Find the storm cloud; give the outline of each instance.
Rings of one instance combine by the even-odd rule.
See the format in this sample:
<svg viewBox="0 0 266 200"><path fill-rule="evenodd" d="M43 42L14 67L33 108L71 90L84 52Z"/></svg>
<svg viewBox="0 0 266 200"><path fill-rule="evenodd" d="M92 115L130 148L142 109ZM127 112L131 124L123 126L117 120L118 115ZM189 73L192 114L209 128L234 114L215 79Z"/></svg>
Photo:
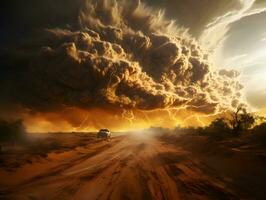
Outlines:
<svg viewBox="0 0 266 200"><path fill-rule="evenodd" d="M88 0L83 2L77 17L77 24L70 23L59 26L42 28L23 41L14 49L9 50L7 54L11 59L6 63L10 68L21 72L13 75L12 70L2 83L2 96L8 96L6 100L30 109L40 111L51 111L66 107L76 107L86 109L97 107L102 108L113 108L134 109L146 111L159 109L182 108L206 114L211 114L226 110L236 106L239 102L242 87L238 81L239 74L234 71L214 71L208 57L208 52L204 51L196 41L186 33L186 29L178 26L172 21L166 20L162 12L154 10L137 1L122 1Z"/></svg>

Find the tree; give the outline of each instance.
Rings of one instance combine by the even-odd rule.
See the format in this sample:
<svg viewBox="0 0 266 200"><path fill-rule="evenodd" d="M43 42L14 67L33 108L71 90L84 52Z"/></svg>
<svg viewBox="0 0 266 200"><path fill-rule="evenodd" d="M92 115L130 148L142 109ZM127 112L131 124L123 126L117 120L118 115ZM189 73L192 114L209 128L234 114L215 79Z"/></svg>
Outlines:
<svg viewBox="0 0 266 200"><path fill-rule="evenodd" d="M257 118L254 114L250 113L248 113L245 106L243 105L241 105L237 107L236 111L232 111L230 114L229 124L231 127L233 131L236 135L238 135L242 132L248 129L253 127L256 122Z"/></svg>
<svg viewBox="0 0 266 200"><path fill-rule="evenodd" d="M229 128L227 124L224 119L225 118L218 118L212 122L209 127L210 129L220 131L225 131L229 129Z"/></svg>
<svg viewBox="0 0 266 200"><path fill-rule="evenodd" d="M205 128L205 133L210 136L211 139L220 140L221 140L230 136L230 128L226 122L224 118L218 118L213 121L212 122L209 126Z"/></svg>
<svg viewBox="0 0 266 200"><path fill-rule="evenodd" d="M252 133L251 138L252 138L254 142L259 143L265 145L266 145L266 122L264 122L256 126L252 129Z"/></svg>

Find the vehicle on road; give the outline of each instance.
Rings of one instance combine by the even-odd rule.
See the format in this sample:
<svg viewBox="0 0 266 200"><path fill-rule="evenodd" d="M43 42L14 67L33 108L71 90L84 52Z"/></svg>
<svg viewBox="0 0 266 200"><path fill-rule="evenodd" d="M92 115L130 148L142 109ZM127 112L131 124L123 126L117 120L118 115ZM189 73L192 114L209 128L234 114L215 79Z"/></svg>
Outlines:
<svg viewBox="0 0 266 200"><path fill-rule="evenodd" d="M111 138L111 132L107 129L100 129L98 133L97 134L97 138L105 138L106 139Z"/></svg>

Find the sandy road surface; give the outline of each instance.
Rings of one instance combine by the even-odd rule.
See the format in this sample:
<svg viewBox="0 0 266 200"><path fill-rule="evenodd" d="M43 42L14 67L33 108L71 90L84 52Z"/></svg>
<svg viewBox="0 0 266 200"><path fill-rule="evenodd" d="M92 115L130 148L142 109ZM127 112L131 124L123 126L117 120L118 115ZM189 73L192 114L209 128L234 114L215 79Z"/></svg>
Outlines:
<svg viewBox="0 0 266 200"><path fill-rule="evenodd" d="M176 200L181 199L239 199L230 191L219 177L215 176L213 171L180 147L172 146L161 141L155 137L139 134L132 134L125 136L121 136L114 138L110 141L102 141L88 146L84 148L78 148L65 154L51 155L43 162L29 164L13 173L0 173L1 179L0 199L24 199L35 200L33 199L48 200L53 199L58 200L62 199L89 200L103 200L107 199L116 200L125 200L129 199L136 200L141 199L145 200L152 199L172 199Z"/></svg>

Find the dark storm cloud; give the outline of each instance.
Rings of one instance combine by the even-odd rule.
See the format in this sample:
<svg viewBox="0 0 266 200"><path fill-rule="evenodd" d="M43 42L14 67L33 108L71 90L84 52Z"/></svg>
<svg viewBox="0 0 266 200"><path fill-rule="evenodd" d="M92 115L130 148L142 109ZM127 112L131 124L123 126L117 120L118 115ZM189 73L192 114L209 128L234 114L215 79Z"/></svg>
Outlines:
<svg viewBox="0 0 266 200"><path fill-rule="evenodd" d="M189 28L189 32L195 37L199 37L202 32L205 28L206 25L216 18L223 15L229 11L237 10L241 8L241 4L239 0L203 0L185 0L187 1L181 0L145 0L148 4L154 7L161 9L165 9L166 16L173 19L176 19L177 23L186 27Z"/></svg>
<svg viewBox="0 0 266 200"><path fill-rule="evenodd" d="M236 106L239 100L241 87L237 79L237 72L229 71L212 72L207 53L203 51L196 41L188 36L181 27L177 27L170 21L165 20L161 13L150 9L137 1L124 2L108 1L87 1L81 8L75 25L64 23L60 26L61 21L57 20L58 24L51 28L53 22L45 29L40 29L22 42L15 50L11 49L9 54L11 59L7 63L13 70L8 73L9 77L1 86L6 89L2 94L7 100L12 101L34 110L54 110L63 107L69 107L73 106L82 108L99 107L116 107L145 110L176 108L185 108L204 113L213 113Z"/></svg>
<svg viewBox="0 0 266 200"><path fill-rule="evenodd" d="M46 28L60 26L65 26L68 24L75 25L82 4L82 0L44 0L46 1L38 0L33 0L19 1L9 0L11 1L6 1L1 4L1 19L0 23L2 30L6 30L0 33L2 37L0 38L1 42L11 42L19 38L24 38L29 35L34 31L41 28Z"/></svg>

